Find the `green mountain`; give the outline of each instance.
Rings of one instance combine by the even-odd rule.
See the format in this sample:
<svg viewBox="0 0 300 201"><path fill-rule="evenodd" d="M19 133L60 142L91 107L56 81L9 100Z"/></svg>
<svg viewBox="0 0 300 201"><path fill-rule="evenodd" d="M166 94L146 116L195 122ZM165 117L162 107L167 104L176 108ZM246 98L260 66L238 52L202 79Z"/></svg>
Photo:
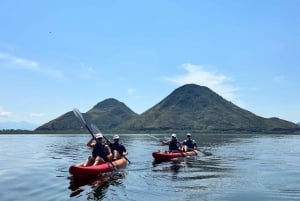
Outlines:
<svg viewBox="0 0 300 201"><path fill-rule="evenodd" d="M94 106L92 109L87 112L82 114L88 125L91 123L95 124L99 129L104 130L113 130L120 124L127 120L139 116L136 114L123 103L115 99L111 98L103 101ZM39 127L35 130L36 132L53 131L59 131L63 132L81 130L86 132L85 128L82 124L76 117L72 111L71 111Z"/></svg>
<svg viewBox="0 0 300 201"><path fill-rule="evenodd" d="M159 131L164 130L176 131L215 132L279 132L292 132L300 128L296 124L276 118L272 118L268 119L260 117L248 111L241 108L226 100L208 88L193 84L187 84L177 89L156 105L139 116L120 126L124 129L127 128L133 131L151 131L155 130Z"/></svg>
<svg viewBox="0 0 300 201"><path fill-rule="evenodd" d="M96 125L102 130L115 130L116 127L129 119L139 116L123 103L118 101L118 100L110 98L103 101L99 103L86 113L86 118L87 122L91 122Z"/></svg>
<svg viewBox="0 0 300 201"><path fill-rule="evenodd" d="M223 98L208 88L193 84L188 84L178 88L160 102L140 115L138 115L131 110L124 104L114 99L107 99L99 103L85 114L83 114L86 120L97 125L102 131L132 133L167 132L251 132L271 132L288 133L300 131L300 127L296 124L277 118L263 118L239 107ZM60 117L47 123L36 129L37 131L54 130L76 130L81 128L81 125L72 112L68 112Z"/></svg>

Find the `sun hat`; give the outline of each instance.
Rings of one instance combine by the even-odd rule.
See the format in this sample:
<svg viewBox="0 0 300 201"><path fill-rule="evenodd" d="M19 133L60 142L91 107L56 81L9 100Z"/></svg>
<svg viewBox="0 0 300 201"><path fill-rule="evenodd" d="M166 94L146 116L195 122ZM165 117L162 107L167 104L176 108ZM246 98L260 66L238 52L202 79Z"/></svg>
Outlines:
<svg viewBox="0 0 300 201"><path fill-rule="evenodd" d="M119 135L114 135L113 137L114 141L115 139L119 139Z"/></svg>
<svg viewBox="0 0 300 201"><path fill-rule="evenodd" d="M101 138L104 136L100 133L97 133L95 136L96 139Z"/></svg>
<svg viewBox="0 0 300 201"><path fill-rule="evenodd" d="M174 132L171 136L171 137L175 137L176 139L176 134Z"/></svg>
<svg viewBox="0 0 300 201"><path fill-rule="evenodd" d="M191 136L191 133L188 133L185 135L190 136Z"/></svg>

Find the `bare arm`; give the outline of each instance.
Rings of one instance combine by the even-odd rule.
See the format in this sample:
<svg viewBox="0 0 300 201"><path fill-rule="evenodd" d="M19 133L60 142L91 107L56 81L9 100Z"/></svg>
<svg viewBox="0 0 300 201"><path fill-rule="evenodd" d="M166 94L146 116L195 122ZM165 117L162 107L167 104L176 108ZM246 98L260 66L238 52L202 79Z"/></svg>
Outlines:
<svg viewBox="0 0 300 201"><path fill-rule="evenodd" d="M107 145L105 145L105 146L107 153L107 157L111 162L112 158L112 155L110 147Z"/></svg>
<svg viewBox="0 0 300 201"><path fill-rule="evenodd" d="M94 138L92 138L88 141L87 146L92 148L94 146L93 143Z"/></svg>
<svg viewBox="0 0 300 201"><path fill-rule="evenodd" d="M169 145L170 143L170 141L161 141L162 145Z"/></svg>

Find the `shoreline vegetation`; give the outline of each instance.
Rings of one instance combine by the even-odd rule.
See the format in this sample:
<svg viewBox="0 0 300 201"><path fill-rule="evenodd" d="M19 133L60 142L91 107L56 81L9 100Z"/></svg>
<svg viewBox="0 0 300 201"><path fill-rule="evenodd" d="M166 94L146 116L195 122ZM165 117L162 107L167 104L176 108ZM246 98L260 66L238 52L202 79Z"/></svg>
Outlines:
<svg viewBox="0 0 300 201"><path fill-rule="evenodd" d="M130 131L123 131L119 130L121 131L105 131L102 133L109 134L155 134L184 133L188 133L188 132L196 134L245 134L296 134L300 134L300 130L283 130L265 131L261 131L239 130L217 130L215 131L207 130L160 130L134 131L136 132ZM46 130L41 131L16 129L2 129L1 131L0 129L0 134L85 134L88 132L85 130L50 130L46 131Z"/></svg>

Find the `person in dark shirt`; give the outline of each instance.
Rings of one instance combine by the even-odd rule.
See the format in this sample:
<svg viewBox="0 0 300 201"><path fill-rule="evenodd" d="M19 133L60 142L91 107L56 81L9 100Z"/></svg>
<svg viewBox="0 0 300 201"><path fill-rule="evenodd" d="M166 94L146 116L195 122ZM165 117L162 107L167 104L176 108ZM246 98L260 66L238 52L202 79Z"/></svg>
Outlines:
<svg viewBox="0 0 300 201"><path fill-rule="evenodd" d="M93 148L92 153L92 155L88 157L87 161L84 164L84 166L88 166L93 165L93 166L106 162L111 161L112 154L111 153L110 147L108 145L104 145L102 142L103 135L101 133L97 133L95 136L95 137L91 138L87 144L87 146ZM95 138L96 143L93 143L93 141Z"/></svg>
<svg viewBox="0 0 300 201"><path fill-rule="evenodd" d="M120 138L119 135L114 135L113 139L114 141L114 142L109 144L110 147L112 152L113 157L113 161L114 160L120 159L122 156L126 156L128 153L126 149L123 145L119 143Z"/></svg>
<svg viewBox="0 0 300 201"><path fill-rule="evenodd" d="M178 141L175 133L174 132L171 136L171 140L167 141L162 141L162 144L165 145L169 145L169 152L180 152L181 150L181 143Z"/></svg>

